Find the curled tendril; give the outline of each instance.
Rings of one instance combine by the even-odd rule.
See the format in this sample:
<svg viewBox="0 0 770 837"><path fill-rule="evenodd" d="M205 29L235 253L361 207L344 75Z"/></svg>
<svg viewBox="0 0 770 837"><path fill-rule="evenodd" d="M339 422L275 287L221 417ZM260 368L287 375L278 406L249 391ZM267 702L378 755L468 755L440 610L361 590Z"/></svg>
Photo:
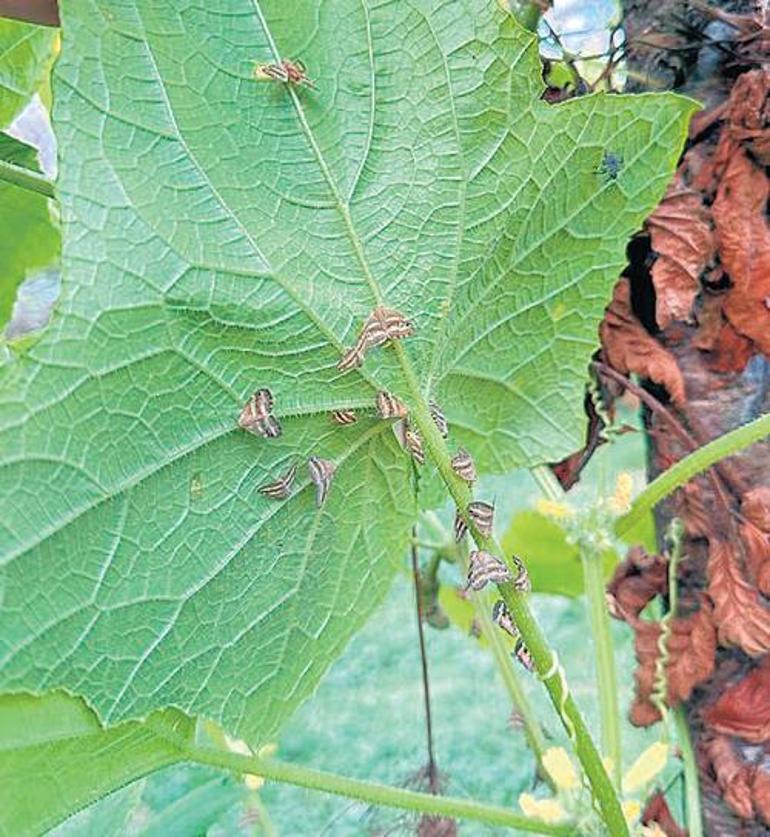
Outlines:
<svg viewBox="0 0 770 837"><path fill-rule="evenodd" d="M682 557L682 543L684 532L682 521L678 518L673 518L666 535L670 543L668 573L669 609L660 621L661 630L657 643L659 653L656 662L651 701L660 713L662 718L666 719L668 714L667 699L667 675L666 671L670 658L668 644L672 631L671 622L676 613L678 589L677 584L677 572L678 564Z"/></svg>

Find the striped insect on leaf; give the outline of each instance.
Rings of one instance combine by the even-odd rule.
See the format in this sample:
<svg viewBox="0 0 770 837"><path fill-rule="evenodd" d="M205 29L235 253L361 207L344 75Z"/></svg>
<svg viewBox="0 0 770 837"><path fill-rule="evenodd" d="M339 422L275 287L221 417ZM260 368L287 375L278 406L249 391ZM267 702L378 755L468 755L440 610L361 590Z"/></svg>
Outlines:
<svg viewBox="0 0 770 837"><path fill-rule="evenodd" d="M272 499L285 499L290 496L292 487L297 473L297 465L295 462L283 475L276 480L263 486L258 490L261 494Z"/></svg>
<svg viewBox="0 0 770 837"><path fill-rule="evenodd" d="M281 435L281 427L278 421L272 413L274 405L273 395L269 389L263 388L256 391L248 401L242 410L238 422L240 427L258 436L266 438L275 438Z"/></svg>
<svg viewBox="0 0 770 837"><path fill-rule="evenodd" d="M363 364L366 354L369 349L378 347L392 340L404 339L414 334L413 324L402 313L384 306L377 306L366 319L355 345L346 351L337 366L340 371L346 372Z"/></svg>
<svg viewBox="0 0 770 837"><path fill-rule="evenodd" d="M404 441L406 449L417 463L421 465L425 464L425 456L422 438L418 431L412 427L407 423L404 430Z"/></svg>
<svg viewBox="0 0 770 837"><path fill-rule="evenodd" d="M470 552L467 583L466 587L475 591L481 591L488 583L499 584L512 580L510 571L504 562L487 551L481 550L474 550Z"/></svg>
<svg viewBox="0 0 770 837"><path fill-rule="evenodd" d="M333 422L340 425L350 425L357 422L358 418L354 410L347 409L335 410L330 412L330 417Z"/></svg>
<svg viewBox="0 0 770 837"><path fill-rule="evenodd" d="M448 436L449 431L447 421L443 412L435 400L431 400L429 403L429 408L431 417L441 436L446 439Z"/></svg>
<svg viewBox="0 0 770 837"><path fill-rule="evenodd" d="M327 496L334 475L336 470L336 466L332 461L320 458L315 456L311 456L308 461L308 467L310 478L315 486L316 492L316 505L320 508L323 504Z"/></svg>
<svg viewBox="0 0 770 837"><path fill-rule="evenodd" d="M513 581L513 585L515 589L521 592L531 592L532 588L531 580L528 572L522 560L517 556L512 556L511 561L514 570Z"/></svg>
<svg viewBox="0 0 770 837"><path fill-rule="evenodd" d="M383 419L404 418L409 414L406 405L396 397L386 391L378 391L376 398L377 412L379 417Z"/></svg>
<svg viewBox="0 0 770 837"><path fill-rule="evenodd" d="M513 655L528 672L533 672L535 668L534 661L529 650L520 636L516 641L513 653Z"/></svg>
<svg viewBox="0 0 770 837"><path fill-rule="evenodd" d="M468 452L461 447L451 460L451 465L454 471L460 478L469 483L475 482L477 478L477 474L474 461Z"/></svg>
<svg viewBox="0 0 770 837"><path fill-rule="evenodd" d="M492 619L497 625L514 639L519 639L519 631L507 606L503 600L499 599L495 603L492 610Z"/></svg>
<svg viewBox="0 0 770 837"><path fill-rule="evenodd" d="M313 81L308 77L306 68L302 62L298 60L293 61L285 59L277 63L270 63L260 64L255 67L254 74L255 78L269 80L297 85L303 85L315 89Z"/></svg>
<svg viewBox="0 0 770 837"><path fill-rule="evenodd" d="M468 506L468 515L480 534L485 537L489 537L492 533L494 520L494 505L483 501L472 501Z"/></svg>
<svg viewBox="0 0 770 837"><path fill-rule="evenodd" d="M454 521L454 537L456 542L459 543L464 538L467 533L467 524L459 509L456 509Z"/></svg>

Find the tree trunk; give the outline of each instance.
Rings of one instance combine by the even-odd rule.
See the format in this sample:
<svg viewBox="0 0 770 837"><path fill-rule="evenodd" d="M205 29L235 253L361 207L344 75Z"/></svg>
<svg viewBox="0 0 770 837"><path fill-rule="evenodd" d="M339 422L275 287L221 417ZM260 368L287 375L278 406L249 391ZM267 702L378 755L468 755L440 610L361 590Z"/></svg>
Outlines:
<svg viewBox="0 0 770 837"><path fill-rule="evenodd" d="M627 0L624 5L631 89L675 89L699 99L707 107L693 122L688 148L674 184L642 235L630 249L627 282L619 286L602 329L604 361L623 374L638 373L660 407L645 408L651 478L699 445L770 410L770 226L767 221L770 146L770 37L761 3L654 0ZM770 510L770 444L761 442L689 484L658 508L659 546L673 516L684 521L685 534L678 576L679 604L668 646L667 703L684 703L698 759L706 830L711 836L770 834ZM637 631L638 695L631 715L634 723L653 724L660 716L653 699L658 626L640 618L642 603L658 593L667 596L663 559L636 553L623 565L610 589L623 616ZM640 577L651 593L639 597Z"/></svg>

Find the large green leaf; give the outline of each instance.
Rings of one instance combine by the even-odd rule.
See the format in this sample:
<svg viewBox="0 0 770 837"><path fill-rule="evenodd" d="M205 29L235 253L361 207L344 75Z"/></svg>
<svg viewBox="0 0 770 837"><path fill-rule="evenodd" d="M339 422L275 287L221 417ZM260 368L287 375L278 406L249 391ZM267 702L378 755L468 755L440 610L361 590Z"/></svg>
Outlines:
<svg viewBox="0 0 770 837"><path fill-rule="evenodd" d="M64 50L56 69L54 117L60 144L65 278L57 314L42 340L0 380L0 497L5 596L0 632L1 684L8 689L64 687L87 698L109 724L171 705L213 718L252 744L267 739L306 694L386 592L416 516L408 463L388 424L369 415L348 428L329 423L329 409L371 407L376 389L387 387L411 402L395 352L373 351L362 370L341 376L334 367L378 298L413 317L418 334L404 343L425 394L438 392L458 441L470 447L482 470L559 458L582 439L581 392L600 313L623 261L626 240L661 196L678 154L692 104L674 96L597 96L553 108L543 104L536 41L488 0L318 1L311 8L278 0L231 0L212 6L146 0L102 4L63 4ZM305 470L288 502L262 498L258 486L312 453L334 460L339 467L327 503L317 511ZM241 404L257 386L271 387L285 432L278 440L259 439L235 428ZM253 63L298 56L308 66L317 90L254 80ZM598 170L606 150L624 159L617 180Z"/></svg>
<svg viewBox="0 0 770 837"><path fill-rule="evenodd" d="M177 712L171 711L157 713L145 723L129 722L107 730L103 729L95 715L81 700L58 692L41 697L26 695L7 695L0 697L0 833L17 836L39 834L57 824L70 814L131 781L161 767L180 760L180 748L194 735L194 723Z"/></svg>
<svg viewBox="0 0 770 837"><path fill-rule="evenodd" d="M6 127L23 107L44 81L48 74L56 30L51 28L0 18L0 128Z"/></svg>
<svg viewBox="0 0 770 837"><path fill-rule="evenodd" d="M0 333L10 317L18 286L24 279L37 269L43 268L55 262L59 256L60 241L58 228L51 218L48 198L0 180L0 229L4 231L0 238ZM0 159L38 171L35 149L0 131Z"/></svg>

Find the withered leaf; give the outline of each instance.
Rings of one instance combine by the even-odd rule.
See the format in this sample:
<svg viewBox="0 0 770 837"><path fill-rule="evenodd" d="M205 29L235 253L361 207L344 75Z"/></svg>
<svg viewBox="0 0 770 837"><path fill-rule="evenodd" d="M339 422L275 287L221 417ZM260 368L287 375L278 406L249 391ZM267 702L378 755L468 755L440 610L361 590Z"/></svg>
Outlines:
<svg viewBox="0 0 770 837"><path fill-rule="evenodd" d="M704 719L711 729L722 734L735 736L754 743L770 741L770 668L770 658L765 658L761 663L738 682L725 690L716 701L703 712Z"/></svg>
<svg viewBox="0 0 770 837"><path fill-rule="evenodd" d="M657 256L651 272L656 294L656 319L660 327L664 328L673 320L691 321L694 300L700 289L699 276L714 256L714 240L708 213L703 204L701 194L687 187L679 174L669 188L667 194L647 222L651 237L651 245Z"/></svg>
<svg viewBox="0 0 770 837"><path fill-rule="evenodd" d="M667 562L661 555L650 555L639 545L628 550L627 557L616 568L607 590L612 603L611 610L613 616L629 621L638 616L650 600L667 589Z"/></svg>
<svg viewBox="0 0 770 837"><path fill-rule="evenodd" d="M732 544L714 537L709 544L708 577L708 592L714 604L714 621L717 627L720 643L737 645L750 655L757 656L770 650L770 610L762 604L758 592L743 576L738 560L738 544Z"/></svg>
<svg viewBox="0 0 770 837"><path fill-rule="evenodd" d="M751 787L751 766L745 763L735 751L731 739L722 735L716 735L704 742L704 748L713 768L718 785L723 792L724 799L737 814L745 819L752 819L754 814Z"/></svg>
<svg viewBox="0 0 770 837"><path fill-rule="evenodd" d="M640 819L642 825L646 825L657 824L667 837L688 837L688 831L680 827L672 815L664 795L661 791L655 791L649 798L642 812Z"/></svg>
<svg viewBox="0 0 770 837"><path fill-rule="evenodd" d="M741 536L745 550L746 564L750 575L759 590L766 595L770 592L770 536L752 523L747 521L740 526Z"/></svg>
<svg viewBox="0 0 770 837"><path fill-rule="evenodd" d="M743 496L741 504L741 512L744 517L762 531L766 533L770 533L770 487L764 486L760 486L747 491Z"/></svg>
<svg viewBox="0 0 770 837"><path fill-rule="evenodd" d="M630 285L628 279L622 277L615 287L612 301L606 310L600 329L602 345L609 365L623 374L635 373L659 383L666 388L673 402L682 405L685 401L685 387L682 374L673 356L650 335L632 312L630 298Z"/></svg>

